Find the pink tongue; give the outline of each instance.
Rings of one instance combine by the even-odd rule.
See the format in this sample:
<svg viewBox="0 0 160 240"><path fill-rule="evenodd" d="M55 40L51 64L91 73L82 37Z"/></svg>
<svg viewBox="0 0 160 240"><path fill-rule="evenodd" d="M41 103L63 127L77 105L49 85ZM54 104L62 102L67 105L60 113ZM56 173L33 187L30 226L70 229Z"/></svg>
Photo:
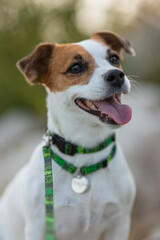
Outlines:
<svg viewBox="0 0 160 240"><path fill-rule="evenodd" d="M97 101L93 101L94 104L100 109L102 114L106 114L114 120L117 124L121 125L125 124L129 122L132 116L132 109L127 105L121 104L116 102L114 98L112 97L111 97L106 100Z"/></svg>

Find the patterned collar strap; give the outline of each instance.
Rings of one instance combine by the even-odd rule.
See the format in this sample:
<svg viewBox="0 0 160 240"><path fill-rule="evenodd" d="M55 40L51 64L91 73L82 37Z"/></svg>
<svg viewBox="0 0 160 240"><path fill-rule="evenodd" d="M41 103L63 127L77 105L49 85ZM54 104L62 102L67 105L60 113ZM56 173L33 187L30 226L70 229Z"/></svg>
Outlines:
<svg viewBox="0 0 160 240"><path fill-rule="evenodd" d="M81 176L84 176L92 173L102 168L106 168L108 164L112 159L114 156L116 152L116 144L114 144L109 155L104 159L97 163L89 166L84 166L80 168L78 168L72 164L70 164L53 152L50 146L49 139L48 140L47 145L43 147L44 164L45 186L45 199L46 215L45 220L46 224L45 231L45 240L56 240L55 233L55 225L54 220L55 222L54 215L54 200L53 196L54 194L53 181L52 160L52 159L62 168L72 174L74 174L78 172Z"/></svg>
<svg viewBox="0 0 160 240"><path fill-rule="evenodd" d="M116 145L114 144L110 153L108 157L95 164L88 166L84 166L78 169L77 167L72 164L67 162L59 156L53 152L51 148L49 149L51 157L60 167L72 174L76 173L78 170L81 176L83 176L89 174L98 170L102 168L108 167L107 166L109 162L110 162L114 155L116 151Z"/></svg>
<svg viewBox="0 0 160 240"><path fill-rule="evenodd" d="M54 203L53 194L54 196L53 187L53 178L52 165L52 161L50 147L46 145L47 146L43 147L44 166L44 170L45 186L45 208L46 212L45 221L45 240L54 240L56 239L55 236L54 211Z"/></svg>
<svg viewBox="0 0 160 240"><path fill-rule="evenodd" d="M58 147L58 148L62 153L73 156L73 155L77 153L77 154L81 154L94 153L102 150L108 146L113 142L115 141L115 134L112 135L107 138L106 140L95 147L93 148L84 148L80 146L78 146L67 141L65 139L58 135L50 132L47 132L46 136L47 135L51 136L50 137L51 142Z"/></svg>

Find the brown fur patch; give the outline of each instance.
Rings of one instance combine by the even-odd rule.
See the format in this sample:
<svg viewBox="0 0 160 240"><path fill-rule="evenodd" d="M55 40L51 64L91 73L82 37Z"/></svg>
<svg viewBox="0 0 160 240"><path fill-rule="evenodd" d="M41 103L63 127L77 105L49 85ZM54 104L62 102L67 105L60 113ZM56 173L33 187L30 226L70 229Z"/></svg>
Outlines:
<svg viewBox="0 0 160 240"><path fill-rule="evenodd" d="M75 85L83 85L88 83L89 79L93 72L95 67L95 62L92 56L82 47L78 45L74 44L56 44L56 46L54 50L54 55L51 60L50 63L49 70L50 68L49 78L47 82L45 85L50 88L51 91L63 91L67 89L69 87ZM67 70L71 63L77 62L76 58L77 56L81 56L82 57L82 61L86 63L87 67L86 71L83 72L79 74L74 74L68 73L64 74Z"/></svg>
<svg viewBox="0 0 160 240"><path fill-rule="evenodd" d="M18 61L17 64L18 69L20 70L26 79L30 84L40 83L44 83L45 81L45 77L48 71L49 62L53 52L54 46L53 44L49 43L45 43L37 46L32 53Z"/></svg>
<svg viewBox="0 0 160 240"><path fill-rule="evenodd" d="M111 50L111 53L115 53L114 52L119 55L120 60L120 64L117 66L115 66L123 71L121 63L123 60L123 55L121 50L123 49L128 53L132 55L134 55L134 50L131 45L131 43L127 40L124 39L118 35L112 32L106 31L101 31L103 32L98 32L92 35L91 38L91 39L95 40L99 42L105 46L107 45Z"/></svg>
<svg viewBox="0 0 160 240"><path fill-rule="evenodd" d="M38 45L35 49L31 54L24 58L20 60L17 64L18 67L29 83L32 84L38 83L46 86L52 91L63 91L71 86L76 85L83 85L88 83L89 79L93 72L95 67L95 62L92 56L82 47L78 45L74 44L61 44L46 43ZM81 73L77 74L68 73L66 72L68 68L72 63L77 63L75 62L80 61L87 66L85 70Z"/></svg>
<svg viewBox="0 0 160 240"><path fill-rule="evenodd" d="M106 44L112 49L119 53L120 53L121 49L123 48L128 54L135 55L135 52L132 46L131 42L125 39L124 39L120 36L119 35L109 31L104 31L100 32L97 32L91 36L91 39L94 39L106 45Z"/></svg>

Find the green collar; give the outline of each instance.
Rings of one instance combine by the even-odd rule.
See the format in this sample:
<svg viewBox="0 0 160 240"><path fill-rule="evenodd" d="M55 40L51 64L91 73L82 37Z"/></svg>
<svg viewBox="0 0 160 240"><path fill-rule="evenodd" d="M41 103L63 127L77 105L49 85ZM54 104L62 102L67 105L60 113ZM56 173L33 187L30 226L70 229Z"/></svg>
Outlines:
<svg viewBox="0 0 160 240"><path fill-rule="evenodd" d="M45 189L45 207L46 211L45 222L46 223L45 230L45 240L56 240L55 229L54 205L54 195L53 178L53 174L54 170L52 170L52 160L53 160L61 167L65 170L72 174L76 174L76 178L73 179L72 184L73 182L72 188L75 192L75 188L77 189L79 183L75 182L79 181L86 187L84 188L88 188L87 183L88 185L87 180L84 176L92 173L102 168L106 168L108 164L113 158L116 152L116 144L114 144L109 155L104 159L103 159L97 163L89 166L84 166L80 168L78 168L72 164L69 163L53 152L50 146L51 140L50 136L49 134L47 138L45 138L46 144L43 148L44 164Z"/></svg>
<svg viewBox="0 0 160 240"><path fill-rule="evenodd" d="M84 166L80 168L78 168L72 164L70 163L69 163L53 152L51 148L49 147L44 147L43 150L44 157L47 152L49 154L51 159L46 160L49 161L52 159L62 168L66 171L67 171L72 174L74 174L78 171L81 176L84 176L91 173L96 171L102 168L108 167L107 166L108 164L114 156L116 151L116 145L114 144L109 155L104 159L103 159L97 163L89 166Z"/></svg>
<svg viewBox="0 0 160 240"><path fill-rule="evenodd" d="M73 155L78 154L83 154L94 153L102 150L108 146L113 142L115 141L115 134L113 134L106 139L101 143L95 147L91 148L84 148L80 146L73 144L70 142L65 140L65 139L58 135L54 133L47 131L45 135L45 137L48 137L50 141L53 145L56 145L61 152L65 154L73 156Z"/></svg>

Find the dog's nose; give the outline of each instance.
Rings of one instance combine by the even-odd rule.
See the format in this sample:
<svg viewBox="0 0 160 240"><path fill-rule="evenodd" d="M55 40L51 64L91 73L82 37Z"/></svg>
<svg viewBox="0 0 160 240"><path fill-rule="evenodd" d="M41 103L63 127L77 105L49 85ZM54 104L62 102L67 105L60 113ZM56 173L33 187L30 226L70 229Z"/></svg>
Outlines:
<svg viewBox="0 0 160 240"><path fill-rule="evenodd" d="M121 87L123 84L125 80L124 74L121 70L115 69L116 70L112 70L106 73L104 77L105 81L109 82L110 85L117 87Z"/></svg>

